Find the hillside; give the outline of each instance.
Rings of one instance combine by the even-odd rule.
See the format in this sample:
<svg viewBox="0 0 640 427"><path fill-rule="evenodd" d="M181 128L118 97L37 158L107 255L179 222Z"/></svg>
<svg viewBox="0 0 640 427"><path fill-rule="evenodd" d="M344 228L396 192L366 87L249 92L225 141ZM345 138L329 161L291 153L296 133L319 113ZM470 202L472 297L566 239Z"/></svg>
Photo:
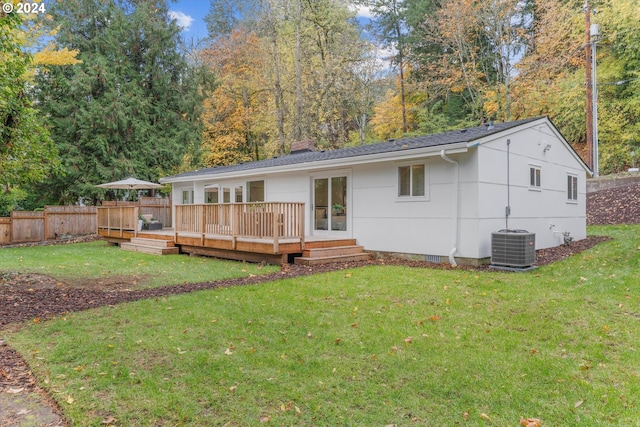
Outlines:
<svg viewBox="0 0 640 427"><path fill-rule="evenodd" d="M597 191L587 194L587 225L593 225L624 224L635 224L640 223L640 182L626 185Z"/></svg>

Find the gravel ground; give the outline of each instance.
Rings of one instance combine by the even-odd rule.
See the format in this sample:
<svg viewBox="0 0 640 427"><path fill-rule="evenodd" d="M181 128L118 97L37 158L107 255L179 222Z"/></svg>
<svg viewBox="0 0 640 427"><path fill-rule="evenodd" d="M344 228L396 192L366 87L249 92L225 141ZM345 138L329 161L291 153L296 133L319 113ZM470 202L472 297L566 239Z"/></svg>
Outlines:
<svg viewBox="0 0 640 427"><path fill-rule="evenodd" d="M232 286L251 285L284 278L315 274L326 271L350 268L374 264L400 264L420 268L451 268L447 266L421 262L412 262L396 260L333 264L312 267L293 265L283 267L280 272L251 277L193 284L187 284L140 290L112 289L90 286L71 287L50 277L36 274L20 274L0 271L0 426L19 426L28 425L48 427L69 425L64 419L58 406L45 392L38 387L37 382L22 358L2 340L1 331L25 320L50 318L60 314L136 300ZM640 223L640 183L591 193L587 196L587 221L588 225ZM590 248L608 238L593 236L566 246L536 251L537 266L560 260Z"/></svg>

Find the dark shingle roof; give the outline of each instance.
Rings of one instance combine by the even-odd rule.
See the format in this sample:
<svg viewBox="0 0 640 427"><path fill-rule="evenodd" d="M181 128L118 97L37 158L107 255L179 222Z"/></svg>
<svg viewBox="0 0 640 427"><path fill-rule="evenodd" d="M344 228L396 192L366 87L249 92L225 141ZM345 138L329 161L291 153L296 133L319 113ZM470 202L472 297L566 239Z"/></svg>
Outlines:
<svg viewBox="0 0 640 427"><path fill-rule="evenodd" d="M174 180L184 178L235 172L315 162L371 155L392 152L462 143L468 143L542 118L537 117L517 121L502 123L495 123L490 130L487 125L423 136L403 138L380 143L345 148L333 150L310 152L288 155L257 161L227 166L213 167L162 178L161 181Z"/></svg>

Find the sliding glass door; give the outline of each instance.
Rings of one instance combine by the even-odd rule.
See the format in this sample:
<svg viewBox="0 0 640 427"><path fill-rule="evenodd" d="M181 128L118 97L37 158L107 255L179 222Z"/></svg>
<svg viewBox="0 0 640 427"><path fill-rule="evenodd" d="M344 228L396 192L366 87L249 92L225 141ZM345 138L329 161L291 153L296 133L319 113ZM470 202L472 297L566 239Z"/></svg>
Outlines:
<svg viewBox="0 0 640 427"><path fill-rule="evenodd" d="M313 178L313 223L314 231L341 232L348 232L348 199L347 195L348 187L348 176L333 176L331 177Z"/></svg>

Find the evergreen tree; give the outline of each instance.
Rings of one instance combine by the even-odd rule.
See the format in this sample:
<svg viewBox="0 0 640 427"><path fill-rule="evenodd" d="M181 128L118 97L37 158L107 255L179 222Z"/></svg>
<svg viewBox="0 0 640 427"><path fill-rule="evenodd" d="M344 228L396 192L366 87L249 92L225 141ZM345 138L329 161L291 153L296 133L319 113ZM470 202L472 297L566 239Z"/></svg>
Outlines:
<svg viewBox="0 0 640 427"><path fill-rule="evenodd" d="M177 171L187 158L190 167L197 166L200 143L200 112L207 76L201 68L187 61L176 23L169 18L166 0L66 0L53 3L49 8L59 29L56 40L59 46L79 50L81 63L65 68L53 66L38 76L40 107L50 118L53 128L53 137L64 160L65 176L52 179L40 189L52 202L73 203L81 199L94 202L103 195L103 191L95 188L96 184L133 175L141 179L156 180L161 176Z"/></svg>

